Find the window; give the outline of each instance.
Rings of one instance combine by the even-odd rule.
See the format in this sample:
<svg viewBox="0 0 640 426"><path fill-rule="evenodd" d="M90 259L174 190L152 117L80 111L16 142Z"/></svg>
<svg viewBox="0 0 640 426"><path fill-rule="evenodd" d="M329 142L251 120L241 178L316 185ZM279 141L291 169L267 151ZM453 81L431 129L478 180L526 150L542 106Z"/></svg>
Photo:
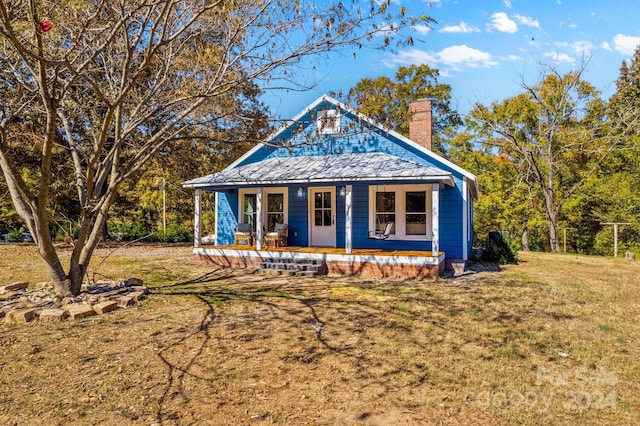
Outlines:
<svg viewBox="0 0 640 426"><path fill-rule="evenodd" d="M258 205L257 189L253 188L241 188L238 192L238 222L251 224L254 230L257 231L257 224L258 220L257 216L258 208L260 207L261 215L261 225L263 229L273 230L276 223L287 223L288 217L287 207L288 203L288 189L281 187L262 188L261 206Z"/></svg>
<svg viewBox="0 0 640 426"><path fill-rule="evenodd" d="M432 184L410 184L408 185L385 185L369 187L369 230L383 231L389 221L394 223L390 238L398 240L411 240L426 241L432 238L432 221L431 210L432 198L431 194Z"/></svg>
<svg viewBox="0 0 640 426"><path fill-rule="evenodd" d="M406 235L427 235L426 217L427 219L426 210L426 193L424 190L419 192L406 192L405 198L406 202Z"/></svg>
<svg viewBox="0 0 640 426"><path fill-rule="evenodd" d="M396 192L376 192L375 203L375 215L376 222L375 229L378 231L384 231L388 223L392 222L394 223L394 227L392 227L391 234L395 234L395 226L396 220L395 208Z"/></svg>
<svg viewBox="0 0 640 426"><path fill-rule="evenodd" d="M243 211L243 223L247 223L251 225L253 230L257 229L256 228L256 194L244 194Z"/></svg>
<svg viewBox="0 0 640 426"><path fill-rule="evenodd" d="M272 232L274 228L276 223L284 223L284 194L280 193L267 193L267 231Z"/></svg>
<svg viewBox="0 0 640 426"><path fill-rule="evenodd" d="M331 192L316 192L314 196L314 220L315 226L332 226L332 209L331 200L332 202Z"/></svg>
<svg viewBox="0 0 640 426"><path fill-rule="evenodd" d="M317 128L319 134L335 134L340 132L340 116L339 111L335 110L327 110L321 112L317 122Z"/></svg>

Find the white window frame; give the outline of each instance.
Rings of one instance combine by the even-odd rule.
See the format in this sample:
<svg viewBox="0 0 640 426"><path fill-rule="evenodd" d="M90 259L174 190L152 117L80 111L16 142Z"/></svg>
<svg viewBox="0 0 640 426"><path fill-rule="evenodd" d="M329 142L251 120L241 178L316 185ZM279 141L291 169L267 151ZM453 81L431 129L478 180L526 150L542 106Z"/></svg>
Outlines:
<svg viewBox="0 0 640 426"><path fill-rule="evenodd" d="M244 196L247 195L256 195L257 192L255 188L248 188L246 189L239 189L238 192L238 209L239 215L238 213L239 218L238 222L243 224L244 218ZM256 208L257 210L257 205Z"/></svg>
<svg viewBox="0 0 640 426"><path fill-rule="evenodd" d="M395 234L391 234L387 240L424 241L432 241L432 222L433 218L432 211L432 184L412 184L408 185L373 185L369 186L369 230L374 230L376 226L376 192L395 192L395 213L396 217L395 230ZM406 235L406 192L425 192L426 196L426 235Z"/></svg>
<svg viewBox="0 0 640 426"><path fill-rule="evenodd" d="M257 192L255 189L240 189L239 192L238 201L239 223L244 223L245 218L244 205L244 197L247 195L253 195L255 196ZM256 207L256 212L255 212L257 215L257 204Z"/></svg>
<svg viewBox="0 0 640 426"><path fill-rule="evenodd" d="M285 224L288 224L288 187L270 187L268 188L263 188L262 194L261 217L263 226L267 224L268 210L267 212L268 202L268 194L283 194L283 220ZM240 219L244 220L244 206L243 204L244 196L248 194L256 194L257 192L256 188L246 188L244 189L239 189L238 194L238 208Z"/></svg>
<svg viewBox="0 0 640 426"><path fill-rule="evenodd" d="M335 134L340 133L341 127L341 119L340 112L334 108L329 110L325 110L321 112L317 120L317 129L319 134Z"/></svg>

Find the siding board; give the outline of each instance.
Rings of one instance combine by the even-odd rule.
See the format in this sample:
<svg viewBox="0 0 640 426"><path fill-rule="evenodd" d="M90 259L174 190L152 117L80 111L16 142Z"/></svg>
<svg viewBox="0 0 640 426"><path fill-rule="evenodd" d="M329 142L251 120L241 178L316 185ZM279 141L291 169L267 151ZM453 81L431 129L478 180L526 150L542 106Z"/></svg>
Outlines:
<svg viewBox="0 0 640 426"><path fill-rule="evenodd" d="M304 156L380 152L392 155L424 165L435 167L453 173L455 187L445 186L440 192L440 215L439 219L440 241L440 249L445 252L447 258L461 258L463 254L463 198L461 193L463 177L461 173L430 157L414 147L378 128L371 127L342 110L341 127L354 130L339 135L316 135L315 113L313 110L301 118L302 126L293 126L279 134L277 139L272 140L269 146L264 145L238 165L244 165L270 158L276 158L288 156ZM431 250L431 241L371 240L367 238L369 223L369 201L368 184L353 182L336 182L336 246L342 248L345 244L345 197L339 195L340 187L348 183L353 183L353 247L404 250ZM298 184L288 190L288 205L289 245L309 246L309 228L308 199L309 187L304 186L303 197L297 195ZM219 193L218 244L229 244L233 242L233 230L238 221L237 205L238 201L237 191L224 191ZM330 108L334 105L327 101L317 106L317 110ZM287 148L275 147L279 142ZM474 220L471 214L469 220Z"/></svg>

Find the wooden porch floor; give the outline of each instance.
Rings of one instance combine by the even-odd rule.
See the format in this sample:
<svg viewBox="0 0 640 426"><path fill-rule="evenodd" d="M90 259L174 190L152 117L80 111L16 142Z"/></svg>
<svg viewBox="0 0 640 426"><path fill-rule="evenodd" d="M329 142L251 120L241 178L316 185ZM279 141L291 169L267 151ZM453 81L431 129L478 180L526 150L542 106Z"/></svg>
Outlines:
<svg viewBox="0 0 640 426"><path fill-rule="evenodd" d="M360 256L390 256L394 257L403 256L432 257L432 251L402 250L365 249L352 249L351 255ZM286 246L288 247L265 247L260 251L269 252L284 252L299 253L322 254L327 254L346 255L345 248L316 247ZM202 248L214 248L232 250L256 250L255 246L241 245L231 245L209 246L203 245ZM445 252L439 252L440 256Z"/></svg>

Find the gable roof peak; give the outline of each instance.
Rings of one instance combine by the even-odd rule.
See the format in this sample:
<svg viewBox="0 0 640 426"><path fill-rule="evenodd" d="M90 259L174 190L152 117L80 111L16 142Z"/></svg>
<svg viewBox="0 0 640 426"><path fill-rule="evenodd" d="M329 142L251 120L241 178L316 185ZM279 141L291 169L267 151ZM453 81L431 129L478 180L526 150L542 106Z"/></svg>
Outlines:
<svg viewBox="0 0 640 426"><path fill-rule="evenodd" d="M255 152L276 138L284 132L293 126L305 116L325 102L329 102L344 111L357 117L364 122L385 131L388 135L405 143L409 146L427 155L427 156L461 174L469 181L474 198L478 197L477 179L475 175L414 141L394 131L389 129L372 119L345 104L326 94L323 94L292 118L284 123L281 127L266 138L264 143L259 143L225 169L230 169L236 167Z"/></svg>

